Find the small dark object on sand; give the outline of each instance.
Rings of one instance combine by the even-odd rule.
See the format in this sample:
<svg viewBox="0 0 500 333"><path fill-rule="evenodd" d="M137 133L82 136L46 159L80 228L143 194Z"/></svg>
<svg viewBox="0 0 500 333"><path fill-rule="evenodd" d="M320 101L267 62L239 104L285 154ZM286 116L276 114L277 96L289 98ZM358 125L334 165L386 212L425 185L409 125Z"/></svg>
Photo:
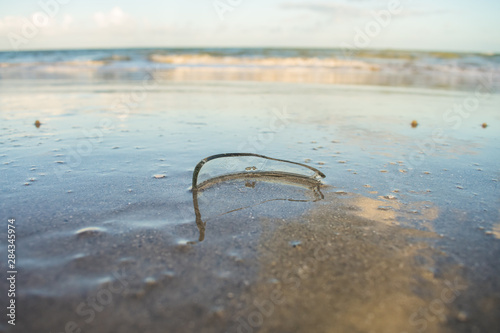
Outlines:
<svg viewBox="0 0 500 333"><path fill-rule="evenodd" d="M414 119L411 123L412 128L416 128L418 126L418 122L415 120Z"/></svg>
<svg viewBox="0 0 500 333"><path fill-rule="evenodd" d="M483 123L482 126L482 128L487 128L488 124L487 123Z"/></svg>
<svg viewBox="0 0 500 333"><path fill-rule="evenodd" d="M40 127L42 123L38 120L36 120L34 124L38 129Z"/></svg>

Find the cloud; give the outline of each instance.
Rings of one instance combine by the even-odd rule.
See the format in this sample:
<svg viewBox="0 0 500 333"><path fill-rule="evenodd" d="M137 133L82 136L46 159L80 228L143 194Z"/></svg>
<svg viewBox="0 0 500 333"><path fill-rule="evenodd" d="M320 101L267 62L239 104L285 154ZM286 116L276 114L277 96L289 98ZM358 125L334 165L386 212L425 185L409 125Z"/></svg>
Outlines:
<svg viewBox="0 0 500 333"><path fill-rule="evenodd" d="M109 10L97 11L86 16L74 16L61 12L49 20L47 24L36 26L33 18L36 13L24 16L0 16L0 37L0 51L58 48L131 47L140 47L194 44L201 44L210 39L210 33L208 29L204 31L188 26L165 22L153 22L145 18L126 12L119 7L115 7Z"/></svg>
<svg viewBox="0 0 500 333"><path fill-rule="evenodd" d="M39 12L26 16L6 16L2 18L0 16L0 34L5 35L12 33L22 35L24 31L49 31L62 28L67 28L73 23L73 19L70 15L66 15L61 19L45 17L44 21L42 20Z"/></svg>
<svg viewBox="0 0 500 333"><path fill-rule="evenodd" d="M15 29L22 26L23 22L23 18L22 17L10 16L5 16L7 17L0 18L0 33L4 33Z"/></svg>
<svg viewBox="0 0 500 333"><path fill-rule="evenodd" d="M281 8L286 9L307 10L323 14L330 15L348 16L365 15L368 11L358 6L347 4L343 4L319 2L314 3L306 2L297 2L295 3L287 2L281 4Z"/></svg>
<svg viewBox="0 0 500 333"><path fill-rule="evenodd" d="M337 18L356 18L369 16L372 12L383 9L387 9L388 1L351 0L347 3L315 2L308 2L304 1L300 2L285 2L280 5L281 8L289 10L305 10L324 15L333 16ZM402 12L396 16L401 17L406 17L423 16L448 13L449 10L434 9L430 10L426 9L420 9L406 6L404 3L401 4ZM350 3L357 3L355 5Z"/></svg>
<svg viewBox="0 0 500 333"><path fill-rule="evenodd" d="M74 22L73 16L66 14L63 19L61 23L61 28L63 29L67 29L71 28L71 27Z"/></svg>
<svg viewBox="0 0 500 333"><path fill-rule="evenodd" d="M122 44L126 44L132 33L145 36L153 29L165 31L164 27L154 26L156 27L147 26L147 22L140 21L125 12L120 7L116 7L107 12L96 12L89 16L76 19L71 15L62 13L46 20L42 24L38 23L40 14L36 13L24 16L8 16L0 17L0 34L6 38L0 38L0 50L17 50L43 48L50 46L58 45L63 48L68 47L75 47L75 41L83 42L81 47L88 47L93 41L103 46L114 42Z"/></svg>
<svg viewBox="0 0 500 333"><path fill-rule="evenodd" d="M109 13L99 12L94 13L93 18L96 25L101 28L115 27L132 26L136 24L135 19L130 15L126 13L119 7L114 7Z"/></svg>

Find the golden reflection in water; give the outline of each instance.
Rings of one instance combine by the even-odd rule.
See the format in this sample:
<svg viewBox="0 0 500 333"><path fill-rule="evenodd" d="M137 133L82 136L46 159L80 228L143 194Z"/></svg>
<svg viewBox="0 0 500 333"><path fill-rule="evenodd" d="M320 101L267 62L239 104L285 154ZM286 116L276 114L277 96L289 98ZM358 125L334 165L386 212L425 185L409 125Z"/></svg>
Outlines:
<svg viewBox="0 0 500 333"><path fill-rule="evenodd" d="M404 74L400 73L396 74L379 71L377 67L361 64L358 68L328 67L313 66L311 67L284 67L284 68L269 66L260 67L260 65L244 67L179 67L157 71L158 77L163 77L175 81L244 81L267 82L298 83L364 85L395 86L402 87L415 85L415 73ZM458 84L450 80L448 76L421 73L424 86L429 87L436 87L447 88Z"/></svg>
<svg viewBox="0 0 500 333"><path fill-rule="evenodd" d="M350 204L357 208L351 212L357 216L368 219L388 225L400 225L399 221L401 218L415 220L420 222L420 224L430 231L434 231L433 227L431 222L437 218L439 214L439 209L432 202L415 202L408 204L404 204L396 199L385 199L384 197L380 197L380 199L374 199L359 195L350 200Z"/></svg>
<svg viewBox="0 0 500 333"><path fill-rule="evenodd" d="M498 223L497 224L493 226L493 228L492 232L494 236L496 239L500 239L500 222Z"/></svg>
<svg viewBox="0 0 500 333"><path fill-rule="evenodd" d="M363 61L349 59L345 60L333 58L326 58L282 57L249 58L233 57L227 56L222 58L217 56L213 56L206 54L165 55L155 54L150 57L153 62L181 65L195 66L204 65L214 65L225 70L230 69L241 69L242 66L254 66L265 67L265 69L276 67L285 67L288 69L303 69L307 70L315 67L320 69L329 68L352 68L376 71L380 70L380 66Z"/></svg>
<svg viewBox="0 0 500 333"><path fill-rule="evenodd" d="M241 68L198 68L182 67L156 73L160 78L164 77L176 81L242 81L272 82L291 83L316 83L339 84L366 84L374 80L379 80L373 72L367 71L366 72L338 71L319 69L295 68L280 69L260 68L249 68L245 69Z"/></svg>
<svg viewBox="0 0 500 333"><path fill-rule="evenodd" d="M318 203L314 208L301 218L285 220L266 219L261 222L263 231L261 237L259 259L261 264L260 283L255 285L248 296L269 307L270 295L281 296L272 306L273 314L264 321L261 332L288 331L347 332L416 332L425 323L425 332L441 332L449 319L458 316L459 310L450 302L440 309L440 313L426 318L420 311L439 301L444 291L450 293L446 283L453 281L464 291L468 286L461 274L459 265L439 266L440 273L438 277L434 272L438 265L437 259L446 255L434 249L425 241L438 237L434 232L411 229L392 225L388 226L387 221L398 218L395 211L378 211L377 207L384 201L365 198L342 199L350 204L341 203L338 195L326 193L324 202ZM246 320L256 309L246 309L239 315ZM438 210L432 210L426 217L434 217Z"/></svg>

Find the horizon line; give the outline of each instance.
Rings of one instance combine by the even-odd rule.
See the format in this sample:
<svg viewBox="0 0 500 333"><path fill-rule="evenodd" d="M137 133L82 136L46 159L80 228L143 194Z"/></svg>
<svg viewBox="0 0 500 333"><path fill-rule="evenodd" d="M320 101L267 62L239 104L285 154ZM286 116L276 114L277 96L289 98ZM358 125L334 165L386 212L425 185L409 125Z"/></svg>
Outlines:
<svg viewBox="0 0 500 333"><path fill-rule="evenodd" d="M88 47L80 48L76 47L60 48L40 48L16 50L8 49L0 49L0 53L4 53L11 52L11 53L34 52L65 51L81 51L114 50L130 50L165 49L246 49L263 49L288 50L292 49L315 50L340 50L344 49L349 50L354 50L358 52L367 51L384 51L407 52L434 53L472 54L477 54L491 56L500 55L500 51L465 51L429 49L411 49L385 48L354 48L348 49L340 47L326 47L316 46L312 47L302 46L284 46L280 47L274 46L127 46L121 47Z"/></svg>

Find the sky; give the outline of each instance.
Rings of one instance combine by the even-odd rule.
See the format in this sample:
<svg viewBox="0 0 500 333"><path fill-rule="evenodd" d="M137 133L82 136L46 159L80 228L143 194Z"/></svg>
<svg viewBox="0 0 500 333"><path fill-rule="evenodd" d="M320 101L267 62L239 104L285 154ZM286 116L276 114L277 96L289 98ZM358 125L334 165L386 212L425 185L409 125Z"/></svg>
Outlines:
<svg viewBox="0 0 500 333"><path fill-rule="evenodd" d="M161 0L20 0L0 2L0 51L22 50L150 47L286 47L400 49L438 51L488 52L500 53L500 0L311 0Z"/></svg>

